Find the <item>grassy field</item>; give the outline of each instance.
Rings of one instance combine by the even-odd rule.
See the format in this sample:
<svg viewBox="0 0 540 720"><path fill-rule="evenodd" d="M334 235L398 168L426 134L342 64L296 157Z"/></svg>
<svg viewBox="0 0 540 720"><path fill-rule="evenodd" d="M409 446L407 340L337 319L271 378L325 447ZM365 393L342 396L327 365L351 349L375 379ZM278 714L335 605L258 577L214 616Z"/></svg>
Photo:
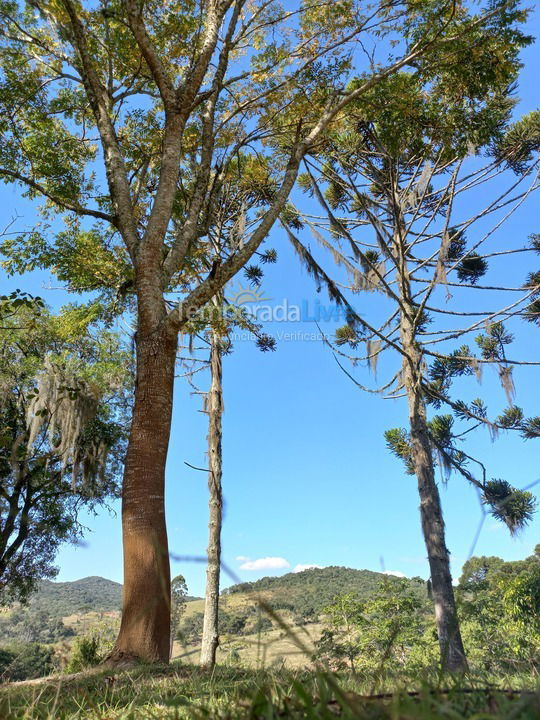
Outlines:
<svg viewBox="0 0 540 720"><path fill-rule="evenodd" d="M310 663L310 654L300 650L290 630L274 629L263 633L240 636L225 636L221 639L217 657L219 663L226 664L234 658L243 665L261 669L283 665L289 668L303 668ZM313 650L313 642L321 635L322 625L318 623L314 623L304 626L294 628L295 636L299 637L308 651ZM183 663L197 663L200 648L199 644L183 645L176 641L173 650L173 658Z"/></svg>
<svg viewBox="0 0 540 720"><path fill-rule="evenodd" d="M393 693L382 682L375 687L365 679L348 676L338 678L330 674L285 670L256 670L239 667L218 666L212 673L193 667L174 664L166 668L143 668L115 673L99 670L74 676L0 686L0 717L4 720L148 720L176 718L197 719L250 718L254 720L271 720L281 718L309 718L325 720L338 717L365 720L433 720L437 718L483 720L537 720L540 716L540 692L529 685L527 690L510 692L510 681L500 684L498 689L487 684L486 679L463 678L459 682L439 678L439 682L422 683L420 679L406 679L407 692L395 691L396 679L388 684L395 687ZM514 687L524 687L523 682L514 677Z"/></svg>

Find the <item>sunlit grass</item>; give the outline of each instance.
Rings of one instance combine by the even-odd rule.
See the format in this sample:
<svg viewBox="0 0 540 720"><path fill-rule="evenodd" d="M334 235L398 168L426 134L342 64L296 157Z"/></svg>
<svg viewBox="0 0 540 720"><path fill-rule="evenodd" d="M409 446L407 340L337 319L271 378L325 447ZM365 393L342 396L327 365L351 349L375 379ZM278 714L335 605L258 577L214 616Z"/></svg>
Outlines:
<svg viewBox="0 0 540 720"><path fill-rule="evenodd" d="M104 670L86 673L70 678L5 685L0 690L0 717L6 720L18 718L29 720L115 720L169 718L284 718L359 718L367 720L429 720L435 718L493 718L499 720L536 720L540 715L540 693L529 678L502 678L497 681L486 677L444 678L380 678L374 687L372 678L302 671L280 670L256 670L239 667L219 666L210 673L193 667L172 665L171 667L144 668L114 673Z"/></svg>

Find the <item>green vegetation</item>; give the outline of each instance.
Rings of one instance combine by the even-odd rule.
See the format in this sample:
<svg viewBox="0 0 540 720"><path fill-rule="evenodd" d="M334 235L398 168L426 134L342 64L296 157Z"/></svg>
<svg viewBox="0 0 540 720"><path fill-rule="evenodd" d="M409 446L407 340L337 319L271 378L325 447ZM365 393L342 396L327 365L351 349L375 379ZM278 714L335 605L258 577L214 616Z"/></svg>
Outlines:
<svg viewBox="0 0 540 720"><path fill-rule="evenodd" d="M120 612L122 585L100 577L88 577L77 581L57 583L46 580L40 582L38 588L25 605L16 604L7 612L0 614L0 645L9 642L30 642L53 643L74 636L74 629L62 621L64 618L74 615L83 615L89 613Z"/></svg>
<svg viewBox="0 0 540 720"><path fill-rule="evenodd" d="M9 720L124 720L142 718L358 718L368 720L532 720L540 717L540 547L518 563L494 557L470 557L457 586L453 583L440 488L456 474L475 490L485 518L489 513L514 535L532 522L537 506L532 480L518 463L492 468L477 456L472 431L515 432L526 441L540 438L540 418L514 404L514 374L534 371L531 334L540 322L540 272L531 259L540 253L540 235L524 235L519 214L540 186L540 110L520 117L516 93L525 50L533 44L525 0L55 0L0 0L0 181L21 189L29 216L19 230L17 216L0 233L0 266L9 276L39 271L79 300L52 313L43 300L20 290L0 296L0 717ZM275 227L344 320L320 334L344 374L361 390L405 403L385 432L386 447L416 481L429 580L334 566L234 585L221 594L223 495L223 356L232 352L234 327L253 333L260 351L274 350L277 342L239 300L227 298L232 281L241 277L262 301L263 265L277 263L277 250L265 245ZM181 377L201 396L208 419L207 468L184 464L208 474L209 501L205 599L190 599L183 575L171 579L165 483L175 392ZM72 583L53 583L60 544L79 542L85 529L79 518L121 500L123 585L94 576ZM382 491L371 516L402 539L401 529L384 504L390 485L374 465L368 474L359 453L346 469ZM366 431L370 414L361 403L351 416L329 385L332 410L323 420ZM253 480L275 433L258 433L238 454ZM310 373L313 343L304 343L305 359L291 363L310 382L310 408L319 406L320 374ZM495 371L505 405L486 386L474 400L466 380L481 379L483 369ZM245 396L254 409L268 405L255 371ZM240 564L242 569L291 567L285 558L267 557ZM176 424L175 445L196 447L189 422ZM198 391L192 379L199 372L211 377L208 392ZM506 237L498 231L516 213ZM333 464L323 475L332 489ZM250 512L268 512L250 500ZM257 430L257 417L241 414ZM196 355L210 346L209 361Z"/></svg>
<svg viewBox="0 0 540 720"><path fill-rule="evenodd" d="M103 612L120 610L122 587L119 583L97 576L91 576L71 582L56 582L44 581L40 583L38 591L31 597L28 603L28 608L38 611L44 610L51 615L57 617L67 616L72 614L93 611Z"/></svg>
<svg viewBox="0 0 540 720"><path fill-rule="evenodd" d="M381 674L390 665L392 674L399 676L405 667L427 668L433 662L436 634L429 613L428 597L421 599L408 586L407 582L400 580L396 582L386 580L381 583L374 594L362 601L356 593L339 594L330 605L324 609L325 626L320 639L316 644L316 656L325 661L326 666L339 670L347 668L354 672L361 671Z"/></svg>
<svg viewBox="0 0 540 720"><path fill-rule="evenodd" d="M535 554L522 561L506 562L496 557L473 557L465 564L458 588L458 596L466 645L470 648L471 662L484 668L489 672L501 674L515 672L528 673L537 677L540 667L540 545L536 545Z"/></svg>
<svg viewBox="0 0 540 720"><path fill-rule="evenodd" d="M339 594L352 592L357 593L360 599L366 598L377 590L381 580L386 576L381 573L365 570L358 570L336 566L321 568L315 568L296 573L289 573L280 577L266 577L254 582L241 583L233 586L224 591L224 596L245 593L254 597L261 593L267 599L275 610L289 610L296 624L315 621L323 609ZM426 583L420 578L414 578L406 582L418 597L426 595Z"/></svg>
<svg viewBox="0 0 540 720"><path fill-rule="evenodd" d="M71 582L53 582L46 580L40 582L36 591L24 605L17 603L0 615L0 646L12 642L29 642L54 643L74 636L73 623L66 623L62 620L71 616L80 616L82 628L94 625L104 613L119 616L121 607L122 585L102 577L92 576ZM186 595L184 599L188 602L196 600L193 596ZM89 622L83 622L86 617Z"/></svg>
<svg viewBox="0 0 540 720"><path fill-rule="evenodd" d="M53 659L54 653L53 648L37 643L27 643L29 644L13 645L0 649L0 677L3 682L10 681L18 681L46 676L52 673L55 668Z"/></svg>
<svg viewBox="0 0 540 720"><path fill-rule="evenodd" d="M112 644L107 648L96 633L90 636L77 638L73 645L70 657L65 669L67 673L76 673L98 665L106 657L106 650L111 650Z"/></svg>
<svg viewBox="0 0 540 720"><path fill-rule="evenodd" d="M10 611L0 616L0 640L2 644L8 642L31 642L54 643L74 635L73 629L65 625L61 618L50 616L46 610L35 611L24 606L14 608Z"/></svg>
<svg viewBox="0 0 540 720"><path fill-rule="evenodd" d="M7 720L129 720L203 719L244 718L272 720L282 718L333 720L337 717L359 720L435 720L441 718L487 720L536 720L540 711L540 696L530 682L523 684L523 678L514 678L522 689L518 693L490 686L490 677L454 680L417 677L407 688L380 698L375 693L387 693L389 688L379 684L374 687L349 674L337 676L321 672L246 669L237 667L217 667L212 671L174 665L142 668L127 672L95 671L67 681L56 680L43 685L6 686L0 690L0 715Z"/></svg>
<svg viewBox="0 0 540 720"><path fill-rule="evenodd" d="M405 677L437 672L437 634L430 608L427 584L419 578L403 579L368 571L360 571L342 567L330 567L266 578L229 587L222 595L219 622L221 644L218 655L219 662L250 667L278 664L299 668L317 663L336 671L352 670L366 679L371 676L402 681ZM497 677L508 675L536 675L540 669L540 631L538 624L540 604L540 553L521 561L505 562L499 558L473 558L466 563L456 591L466 650L474 673L486 671ZM44 583L26 607L18 605L0 617L1 645L39 643L55 647L55 669L72 670L95 666L111 651L119 619L118 611L121 586L102 578L88 578L72 583ZM188 597L176 637L174 656L194 664L200 646L203 618L202 601Z"/></svg>
<svg viewBox="0 0 540 720"><path fill-rule="evenodd" d="M221 649L220 660L225 663L232 653L248 665L281 661L296 667L311 663L313 658L334 670L352 669L366 676L393 674L396 680L422 672L436 672L438 663L437 632L431 610L428 585L419 578L402 579L373 572L331 567L304 571L233 586L222 595L220 618ZM467 562L457 588L458 611L463 627L465 648L470 658L470 667L476 674L486 670L497 676L508 674L529 674L536 676L540 668L540 635L537 619L540 613L540 597L538 578L540 574L540 554L536 553L520 562L505 562L499 558L473 558ZM190 612L190 604L178 636L184 648L179 655L187 659L200 640L203 614L197 610ZM301 642L304 649L301 653L287 635L289 629Z"/></svg>
<svg viewBox="0 0 540 720"><path fill-rule="evenodd" d="M82 509L95 510L117 494L122 457L125 451L125 405L130 381L129 358L116 335L105 330L90 331L71 306L54 316L40 303L23 298L0 298L1 331L0 336L0 601L26 600L40 579L55 577L57 570L53 563L60 543L79 541L83 532L77 516Z"/></svg>

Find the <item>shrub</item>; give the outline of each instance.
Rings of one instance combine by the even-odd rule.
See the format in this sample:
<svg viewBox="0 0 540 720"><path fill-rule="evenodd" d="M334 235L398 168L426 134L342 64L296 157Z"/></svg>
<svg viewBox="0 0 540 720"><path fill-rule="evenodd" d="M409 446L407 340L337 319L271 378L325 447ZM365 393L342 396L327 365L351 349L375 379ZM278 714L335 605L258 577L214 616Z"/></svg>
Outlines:
<svg viewBox="0 0 540 720"><path fill-rule="evenodd" d="M103 656L100 650L100 642L98 636L83 637L85 636L76 639L73 645L71 656L66 666L66 672L71 673L79 672L84 669L98 665L102 661Z"/></svg>
<svg viewBox="0 0 540 720"><path fill-rule="evenodd" d="M31 679L42 677L52 673L54 669L53 658L54 653L52 648L38 643L30 643L23 645L14 645L6 648L0 649L0 676L3 681L15 681Z"/></svg>

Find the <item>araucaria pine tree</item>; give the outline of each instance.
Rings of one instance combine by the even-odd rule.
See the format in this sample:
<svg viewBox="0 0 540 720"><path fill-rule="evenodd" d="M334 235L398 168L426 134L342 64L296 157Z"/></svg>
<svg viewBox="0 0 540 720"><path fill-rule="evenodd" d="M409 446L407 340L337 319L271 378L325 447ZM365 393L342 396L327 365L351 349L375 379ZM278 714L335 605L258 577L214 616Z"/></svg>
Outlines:
<svg viewBox="0 0 540 720"><path fill-rule="evenodd" d="M526 282L482 284L490 262L500 269L511 255L533 252L535 246L513 237L498 243L498 229L538 185L538 138L526 147L514 140L513 149L524 162L518 177L508 169L510 133L505 135L513 103L508 88L517 75L517 52L525 40L516 29L512 42L505 41L515 29L501 22L489 37L476 37L468 64L458 67L442 52L439 66L414 75L405 72L394 75L349 109L316 160L309 159L300 183L322 204L327 219L305 214L300 217L348 276L342 280L352 293L370 293L369 298L330 342L340 363L366 361L373 372L383 351L400 362L388 382L376 389L357 382L362 389L408 400L409 428L389 430L386 437L389 448L404 461L408 472L417 476L421 522L428 556L442 667L456 672L468 668L457 616L436 471L439 464L445 481L453 469L478 488L483 502L514 532L530 519L536 502L529 492L517 490L504 480L488 479L483 465L464 451L461 440L472 428L459 429L455 421L487 426L492 434L500 428L520 430L526 435L538 420L525 420L522 411L513 404L512 370L517 361L506 354L512 338L507 326L514 318L531 316L531 301L540 291L537 275L531 275ZM489 421L486 406L480 399L467 404L450 393L453 379L481 373L485 366L495 366L509 406L499 417ZM321 279L322 269L296 236L292 238L308 267ZM346 348L366 347L362 357L352 356ZM428 407L448 409L448 413L430 417ZM475 338L479 353L465 342Z"/></svg>

